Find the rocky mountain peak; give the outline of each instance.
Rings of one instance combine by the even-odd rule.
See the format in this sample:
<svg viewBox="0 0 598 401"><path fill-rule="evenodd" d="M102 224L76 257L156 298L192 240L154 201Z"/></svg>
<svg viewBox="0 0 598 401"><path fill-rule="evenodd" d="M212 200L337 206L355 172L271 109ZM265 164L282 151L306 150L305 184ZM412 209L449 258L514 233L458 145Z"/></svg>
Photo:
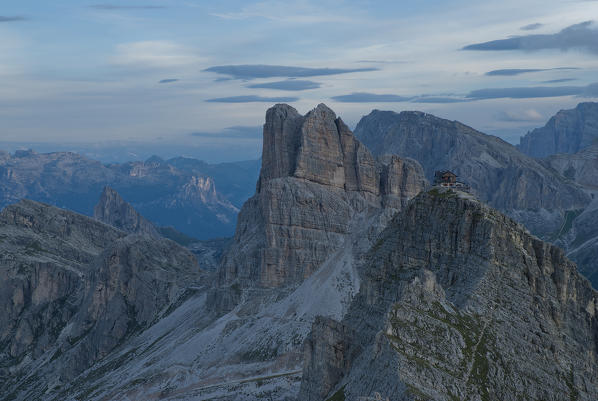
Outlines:
<svg viewBox="0 0 598 401"><path fill-rule="evenodd" d="M533 157L544 157L556 154L565 153L573 154L593 144L598 138L598 102L585 102L577 105L576 108L568 110L561 110L552 117L549 120L544 127L534 129L521 138L518 148L523 152Z"/></svg>
<svg viewBox="0 0 598 401"><path fill-rule="evenodd" d="M146 235L153 238L159 238L160 236L153 224L142 216L111 187L106 186L103 191L97 204L94 209L94 218L105 223L118 228L126 232Z"/></svg>
<svg viewBox="0 0 598 401"><path fill-rule="evenodd" d="M416 161L397 157L376 160L365 146L358 141L339 117L323 103L303 116L290 106L279 104L267 110L264 128L262 168L255 196L246 202L240 213L234 243L224 258L220 276L221 283L241 282L249 286L283 287L300 283L312 274L332 254L364 227L357 227L357 221L377 214L384 215L379 222L384 221L426 186L422 168Z"/></svg>

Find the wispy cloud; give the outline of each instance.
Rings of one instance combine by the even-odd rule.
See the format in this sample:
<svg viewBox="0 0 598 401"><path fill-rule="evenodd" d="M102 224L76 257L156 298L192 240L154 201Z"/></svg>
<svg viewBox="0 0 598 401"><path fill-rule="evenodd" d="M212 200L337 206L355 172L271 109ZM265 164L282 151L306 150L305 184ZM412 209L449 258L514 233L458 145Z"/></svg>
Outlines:
<svg viewBox="0 0 598 401"><path fill-rule="evenodd" d="M296 101L300 99L296 97L265 97L254 95L247 95L245 96L238 96L226 97L207 99L206 102L221 103L249 103L254 102L277 103L288 103Z"/></svg>
<svg viewBox="0 0 598 401"><path fill-rule="evenodd" d="M485 75L490 76L512 76L527 73L534 72L545 71L545 69L500 69L496 70L493 70L485 73Z"/></svg>
<svg viewBox="0 0 598 401"><path fill-rule="evenodd" d="M471 91L465 98L476 100L491 99L508 98L515 99L557 97L564 96L598 97L598 83L585 86L566 86L544 87L529 87L507 88L490 88Z"/></svg>
<svg viewBox="0 0 598 401"><path fill-rule="evenodd" d="M435 104L456 103L473 101L471 99L454 96L456 97L441 95L422 95L407 97L409 96L401 96L393 94L378 94L363 92L355 92L350 94L330 97L332 100L343 103L382 103L403 102L420 103Z"/></svg>
<svg viewBox="0 0 598 401"><path fill-rule="evenodd" d="M110 4L104 3L102 4L95 4L90 6L90 8L98 9L103 10L131 10L135 9L139 10L143 9L144 10L148 10L165 9L165 6L157 5L128 5Z"/></svg>
<svg viewBox="0 0 598 401"><path fill-rule="evenodd" d="M24 21L28 19L22 16L0 16L0 23L5 22L11 22Z"/></svg>
<svg viewBox="0 0 598 401"><path fill-rule="evenodd" d="M542 83L560 83L573 81L577 80L574 78L560 78L562 79L557 79L542 81Z"/></svg>
<svg viewBox="0 0 598 401"><path fill-rule="evenodd" d="M124 66L128 66L142 68L168 68L194 64L199 61L199 57L191 50L179 44L169 41L140 41L120 44L116 46L116 53L112 59L113 64Z"/></svg>
<svg viewBox="0 0 598 401"><path fill-rule="evenodd" d="M353 69L331 68L317 68L290 66L264 65L225 65L223 66L215 66L205 69L206 72L213 72L219 74L228 76L235 79L247 79L279 77L287 77L291 78L298 77L307 77L333 75L360 72L375 71L379 69L375 68L357 68Z"/></svg>
<svg viewBox="0 0 598 401"><path fill-rule="evenodd" d="M503 69L493 70L485 73L485 75L490 76L512 76L527 73L560 70L575 70L579 68L571 67L557 67L555 68L531 69Z"/></svg>
<svg viewBox="0 0 598 401"><path fill-rule="evenodd" d="M504 111L497 115L497 119L501 121L514 122L523 122L540 121L544 121L545 117L536 110L534 109L526 109L528 110Z"/></svg>
<svg viewBox="0 0 598 401"><path fill-rule="evenodd" d="M306 80L298 80L288 79L290 80L272 82L257 84L247 85L248 88L259 88L272 89L292 91L299 91L318 88L322 85L317 82Z"/></svg>
<svg viewBox="0 0 598 401"><path fill-rule="evenodd" d="M217 132L194 132L189 135L196 137L209 138L227 138L231 139L240 138L245 138L262 139L262 126L231 126Z"/></svg>
<svg viewBox="0 0 598 401"><path fill-rule="evenodd" d="M541 23L533 23L524 26L519 29L523 30L527 30L526 31L539 29L541 27L545 25Z"/></svg>
<svg viewBox="0 0 598 401"><path fill-rule="evenodd" d="M330 98L335 101L345 103L356 103L397 102L407 102L412 98L391 94L379 94L363 92L355 92L350 94L344 95L334 96Z"/></svg>
<svg viewBox="0 0 598 401"><path fill-rule="evenodd" d="M459 103L463 102L472 101L469 99L465 99L461 97L433 96L419 96L421 97L416 97L410 100L413 103L423 103L436 104Z"/></svg>
<svg viewBox="0 0 598 401"><path fill-rule="evenodd" d="M158 82L158 83L163 84L171 83L179 81L179 79L175 79L171 78L172 79L163 79Z"/></svg>
<svg viewBox="0 0 598 401"><path fill-rule="evenodd" d="M495 51L516 50L530 51L546 49L558 49L562 50L579 49L588 51L592 53L598 54L598 29L596 25L593 21L587 21L579 24L572 25L554 34L537 34L521 36L497 40L474 44L463 47L463 50Z"/></svg>

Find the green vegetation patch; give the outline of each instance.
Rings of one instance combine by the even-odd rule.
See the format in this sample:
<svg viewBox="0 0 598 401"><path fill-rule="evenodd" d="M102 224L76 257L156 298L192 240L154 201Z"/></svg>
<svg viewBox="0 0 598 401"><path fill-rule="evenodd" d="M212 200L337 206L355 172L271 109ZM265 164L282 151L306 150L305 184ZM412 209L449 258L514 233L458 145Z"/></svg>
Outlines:
<svg viewBox="0 0 598 401"><path fill-rule="evenodd" d="M346 397L345 396L344 390L345 386L343 386L329 398L325 401L345 401Z"/></svg>
<svg viewBox="0 0 598 401"><path fill-rule="evenodd" d="M579 209L575 210L570 210L565 212L565 219L563 223L557 232L551 236L551 241L558 239L567 234L571 229L574 221L583 211L583 209Z"/></svg>
<svg viewBox="0 0 598 401"><path fill-rule="evenodd" d="M428 194L438 198L452 198L457 196L456 192L450 189L445 191L441 191L437 188L434 188L429 191L428 190Z"/></svg>

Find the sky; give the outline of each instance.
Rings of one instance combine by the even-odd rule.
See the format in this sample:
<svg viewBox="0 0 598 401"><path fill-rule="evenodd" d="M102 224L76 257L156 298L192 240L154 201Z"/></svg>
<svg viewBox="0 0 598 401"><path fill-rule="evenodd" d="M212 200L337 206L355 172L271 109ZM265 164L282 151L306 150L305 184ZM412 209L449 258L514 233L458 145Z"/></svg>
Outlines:
<svg viewBox="0 0 598 401"><path fill-rule="evenodd" d="M598 98L598 1L586 0L543 1L529 0L477 1L469 0L345 1L341 0L255 1L132 0L104 2L76 0L32 1L5 1L0 8L0 147L15 144L49 149L58 144L73 146L143 146L167 153L187 153L213 162L258 158L261 152L261 128L267 108L278 102L290 103L303 114L324 102L351 127L372 110L420 110L463 123L513 143L532 128L542 126L556 111Z"/></svg>

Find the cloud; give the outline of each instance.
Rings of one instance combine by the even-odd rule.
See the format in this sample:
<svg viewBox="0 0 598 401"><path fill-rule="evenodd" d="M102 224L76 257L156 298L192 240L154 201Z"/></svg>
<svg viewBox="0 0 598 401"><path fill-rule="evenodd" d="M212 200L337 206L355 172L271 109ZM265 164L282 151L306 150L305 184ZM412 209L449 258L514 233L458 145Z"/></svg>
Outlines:
<svg viewBox="0 0 598 401"><path fill-rule="evenodd" d="M575 70L579 68L571 67L556 67L558 68L536 69L503 69L493 70L485 73L485 75L490 76L512 76L526 73L537 72L547 71L560 70Z"/></svg>
<svg viewBox="0 0 598 401"><path fill-rule="evenodd" d="M202 70L228 76L235 79L247 79L279 77L307 77L333 75L357 72L377 71L377 68L361 68L351 69L329 68L316 68L289 66L265 65L226 65L222 66L215 66Z"/></svg>
<svg viewBox="0 0 598 401"><path fill-rule="evenodd" d="M350 94L344 95L335 96L331 97L331 99L338 102L347 103L360 103L383 102L407 102L412 98L391 94L378 94L363 92L355 92Z"/></svg>
<svg viewBox="0 0 598 401"><path fill-rule="evenodd" d="M378 94L362 92L355 92L350 94L335 96L330 99L344 103L373 103L396 102L427 103L431 104L436 103L440 104L447 103L455 103L472 101L468 99L460 97L426 95L422 95L413 97L407 97L390 94Z"/></svg>
<svg viewBox="0 0 598 401"><path fill-rule="evenodd" d="M559 83L568 82L576 80L575 78L560 78L562 79L557 79L542 81L542 83Z"/></svg>
<svg viewBox="0 0 598 401"><path fill-rule="evenodd" d="M498 114L497 119L502 121L513 122L543 121L546 120L544 116L534 109L527 109L529 110L504 111Z"/></svg>
<svg viewBox="0 0 598 401"><path fill-rule="evenodd" d="M320 88L321 84L320 83L307 80L298 80L288 79L290 80L272 82L257 84L248 85L247 88L261 88L283 90L293 91L297 91Z"/></svg>
<svg viewBox="0 0 598 401"><path fill-rule="evenodd" d="M577 24L572 25L554 34L537 34L521 36L473 44L463 47L463 50L496 51L509 50L517 50L530 51L546 49L558 49L562 50L579 49L585 50L592 53L598 54L598 29L592 20Z"/></svg>
<svg viewBox="0 0 598 401"><path fill-rule="evenodd" d="M211 138L219 137L218 138L236 139L234 138L244 138L261 139L263 134L262 133L262 126L231 126L233 127L228 127L218 132L196 132L189 134L194 137Z"/></svg>
<svg viewBox="0 0 598 401"><path fill-rule="evenodd" d="M254 95L248 95L244 96L237 96L207 99L206 102L225 103L244 103L255 102L278 103L288 103L296 101L300 99L296 97L265 97Z"/></svg>
<svg viewBox="0 0 598 401"><path fill-rule="evenodd" d="M490 99L509 98L515 99L534 98L556 97L563 96L598 97L598 83L586 86L568 86L546 87L530 87L508 88L493 88L474 90L469 93L465 98L476 100Z"/></svg>
<svg viewBox="0 0 598 401"><path fill-rule="evenodd" d="M526 73L534 72L545 71L545 69L499 69L497 70L493 70L485 73L485 75L490 76L512 76L521 74Z"/></svg>
<svg viewBox="0 0 598 401"><path fill-rule="evenodd" d="M139 9L152 10L159 9L165 9L165 6L147 5L127 5L107 4L96 4L89 7L102 10L116 10Z"/></svg>
<svg viewBox="0 0 598 401"><path fill-rule="evenodd" d="M526 25L520 28L521 30L525 30L527 31L531 30L535 30L545 25L541 23L531 23L533 24Z"/></svg>
<svg viewBox="0 0 598 401"><path fill-rule="evenodd" d="M116 54L112 57L112 62L117 65L147 68L168 68L194 64L200 60L190 49L171 41L140 41L138 42L123 43L116 46Z"/></svg>
<svg viewBox="0 0 598 401"><path fill-rule="evenodd" d="M22 16L0 16L0 23L3 22L9 22L24 21L28 19Z"/></svg>
<svg viewBox="0 0 598 401"><path fill-rule="evenodd" d="M432 104L437 103L437 104L456 103L471 101L470 99L459 98L457 97L435 96L422 96L411 99L411 103L428 103Z"/></svg>
<svg viewBox="0 0 598 401"><path fill-rule="evenodd" d="M179 79L163 79L158 82L158 83L162 84L171 83L179 81Z"/></svg>

